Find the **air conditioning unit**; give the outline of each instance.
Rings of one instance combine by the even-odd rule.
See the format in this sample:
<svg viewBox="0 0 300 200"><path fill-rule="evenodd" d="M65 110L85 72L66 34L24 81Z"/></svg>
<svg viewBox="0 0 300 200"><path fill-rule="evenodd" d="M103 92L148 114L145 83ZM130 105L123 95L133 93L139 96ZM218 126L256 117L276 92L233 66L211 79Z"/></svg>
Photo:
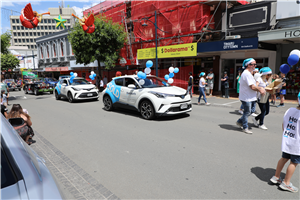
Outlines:
<svg viewBox="0 0 300 200"><path fill-rule="evenodd" d="M225 38L226 40L233 39L239 39L242 37L239 35L234 35L230 36L226 36Z"/></svg>

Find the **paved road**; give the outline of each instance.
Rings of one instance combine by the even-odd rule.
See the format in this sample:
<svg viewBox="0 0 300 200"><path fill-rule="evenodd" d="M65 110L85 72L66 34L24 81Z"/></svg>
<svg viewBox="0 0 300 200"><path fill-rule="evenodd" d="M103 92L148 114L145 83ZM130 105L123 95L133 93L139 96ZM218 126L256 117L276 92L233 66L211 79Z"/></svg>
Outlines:
<svg viewBox="0 0 300 200"><path fill-rule="evenodd" d="M144 121L137 112L119 110L111 112L104 111L102 101L92 101L80 102L71 104L64 100L56 101L53 95L25 95L21 92L12 92L10 104L19 103L30 112L32 119L37 141L32 147L47 160L47 165L52 169L67 193L67 198L84 199L236 199L299 199L299 193L291 193L282 191L276 186L270 184L269 180L275 172L276 165L281 153L281 125L283 115L287 108L297 104L287 104L285 108L271 108L271 114L266 117L265 124L269 129L268 131L257 129L250 123L254 133L250 135L244 134L235 125L236 120L241 116L236 112L240 103L235 99L209 98L209 102L214 103L210 106L196 105L196 97L193 98L194 105L191 113L175 117L166 117L151 121ZM291 180L295 186L299 186L299 167Z"/></svg>

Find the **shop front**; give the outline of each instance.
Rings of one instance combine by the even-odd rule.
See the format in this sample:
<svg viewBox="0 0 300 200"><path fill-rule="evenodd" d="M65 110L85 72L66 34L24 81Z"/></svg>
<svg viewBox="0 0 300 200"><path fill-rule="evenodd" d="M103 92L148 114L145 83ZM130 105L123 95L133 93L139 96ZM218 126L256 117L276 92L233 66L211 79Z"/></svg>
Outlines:
<svg viewBox="0 0 300 200"><path fill-rule="evenodd" d="M210 55L220 62L212 68L215 75L215 87L219 92L221 89L221 83L220 79L224 76L224 72L226 71L229 78L229 89L233 91L236 89L237 79L238 71L242 70L242 64L244 59L249 58L253 58L257 61L257 66L259 69L266 66L270 67L275 72L276 48L272 45L267 45L258 42L258 38L257 37L253 38L246 38L231 40L220 41L205 43L198 43L198 56L206 56Z"/></svg>

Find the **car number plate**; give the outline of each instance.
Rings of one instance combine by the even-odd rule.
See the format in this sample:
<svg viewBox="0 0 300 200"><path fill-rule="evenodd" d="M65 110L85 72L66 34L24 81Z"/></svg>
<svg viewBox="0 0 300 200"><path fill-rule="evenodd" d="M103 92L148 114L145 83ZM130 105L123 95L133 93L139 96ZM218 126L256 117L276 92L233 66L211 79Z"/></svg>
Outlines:
<svg viewBox="0 0 300 200"><path fill-rule="evenodd" d="M180 107L180 109L186 109L188 106L188 104L181 104Z"/></svg>
<svg viewBox="0 0 300 200"><path fill-rule="evenodd" d="M87 94L87 96L94 96L92 95L94 94L91 93Z"/></svg>

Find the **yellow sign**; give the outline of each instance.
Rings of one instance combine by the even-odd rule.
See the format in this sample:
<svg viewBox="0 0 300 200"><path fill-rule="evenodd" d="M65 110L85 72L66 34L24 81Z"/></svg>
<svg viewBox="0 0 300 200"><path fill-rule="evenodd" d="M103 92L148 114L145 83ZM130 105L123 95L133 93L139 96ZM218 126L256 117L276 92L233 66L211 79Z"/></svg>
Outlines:
<svg viewBox="0 0 300 200"><path fill-rule="evenodd" d="M189 43L187 44L175 45L159 47L157 48L157 52L158 58L167 58L182 57L197 56L197 51L196 46L197 48L197 43ZM145 49L137 49L138 59L154 59L155 57L155 48L149 48Z"/></svg>

